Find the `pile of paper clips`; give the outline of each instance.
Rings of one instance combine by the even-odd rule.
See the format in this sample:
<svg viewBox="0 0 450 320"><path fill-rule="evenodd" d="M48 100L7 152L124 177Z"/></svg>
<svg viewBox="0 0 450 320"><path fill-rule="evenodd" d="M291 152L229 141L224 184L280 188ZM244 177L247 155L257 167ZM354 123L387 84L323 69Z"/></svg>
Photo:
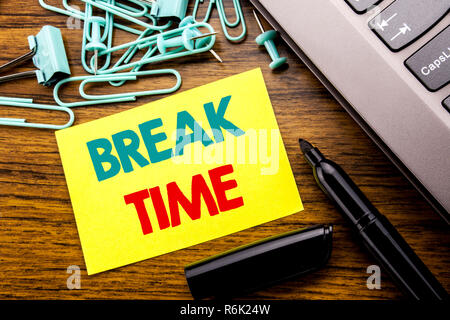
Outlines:
<svg viewBox="0 0 450 320"><path fill-rule="evenodd" d="M68 4L68 0L62 0L62 7L56 7L48 4L43 0L39 0L40 5L48 10L74 18L84 22L81 56L81 63L84 69L89 75L71 77L71 73L60 30L51 26L44 26L37 35L28 37L30 52L0 67L0 73L31 59L37 69L0 77L0 83L30 77L36 77L39 84L46 86L54 86L53 95L57 105L36 104L30 99L7 97L0 97L0 105L61 111L66 112L69 116L69 121L62 125L30 123L25 119L7 118L0 118L0 125L53 129L61 129L71 126L75 120L72 107L131 101L135 101L137 97L173 93L181 87L181 77L178 71L173 69L141 70L144 66L209 51L221 62L221 58L212 50L217 34L208 22L214 7L216 5L225 37L232 42L239 42L245 38L247 31L239 0L232 0L235 8L236 20L231 23L226 16L222 0L209 0L205 18L199 22L196 17L201 0L195 0L194 10L191 16L186 16L189 0L80 0L85 3L84 12ZM153 90L103 95L86 94L85 87L91 83L105 83L117 87L130 80L136 80L138 76L173 75L176 79L176 83L173 87ZM63 102L60 97L60 87L70 82L80 82L79 87L80 101L72 102ZM130 42L113 46L114 29L120 29L131 34L136 39ZM242 24L242 34L234 37L229 34L226 28L234 28ZM113 62L113 55L120 51L126 51L119 57ZM140 50L140 59L135 58ZM204 34L199 30L208 30ZM95 11L103 14L94 15ZM120 17L120 24L115 17Z"/></svg>

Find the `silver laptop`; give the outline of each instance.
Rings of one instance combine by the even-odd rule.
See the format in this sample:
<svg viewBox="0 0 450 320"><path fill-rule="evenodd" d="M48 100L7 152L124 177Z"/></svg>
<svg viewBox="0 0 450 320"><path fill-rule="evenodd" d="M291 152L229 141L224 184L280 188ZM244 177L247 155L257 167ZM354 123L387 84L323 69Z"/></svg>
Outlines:
<svg viewBox="0 0 450 320"><path fill-rule="evenodd" d="M322 82L347 111L448 223L450 219L450 35L450 0L250 0L259 11L301 59Z"/></svg>

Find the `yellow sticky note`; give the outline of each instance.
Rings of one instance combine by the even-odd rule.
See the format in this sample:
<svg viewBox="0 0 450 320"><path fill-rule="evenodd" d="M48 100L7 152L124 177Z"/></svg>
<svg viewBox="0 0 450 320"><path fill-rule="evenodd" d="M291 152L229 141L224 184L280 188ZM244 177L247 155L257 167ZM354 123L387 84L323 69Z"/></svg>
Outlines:
<svg viewBox="0 0 450 320"><path fill-rule="evenodd" d="M56 132L56 136L73 207L88 274L94 274L177 250L223 236L301 211L303 207L283 144L261 71L255 69L108 117Z"/></svg>

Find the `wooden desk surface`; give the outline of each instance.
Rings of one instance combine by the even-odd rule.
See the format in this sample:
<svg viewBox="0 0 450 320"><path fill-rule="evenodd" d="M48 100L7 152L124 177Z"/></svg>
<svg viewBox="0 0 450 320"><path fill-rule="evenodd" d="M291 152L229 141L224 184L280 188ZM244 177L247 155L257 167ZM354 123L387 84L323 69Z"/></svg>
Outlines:
<svg viewBox="0 0 450 320"><path fill-rule="evenodd" d="M386 275L382 274L382 290L368 290L366 286L366 267L376 263L355 240L347 224L315 183L309 167L301 157L297 141L302 137L316 144L324 153L344 167L379 210L385 214L446 288L450 291L450 239L447 226L300 61L284 44L277 45L281 55L288 57L289 68L280 72L271 72L268 66L269 58L266 52L255 44L254 39L260 32L251 12L251 5L243 0L244 12L249 29L247 38L242 44L231 44L220 34L214 49L225 59L223 64L218 63L207 53L161 65L178 69L183 77L182 91L258 67L262 69L291 164L305 208L303 212L231 235L179 251L92 276L87 276L79 239L54 134L50 131L0 126L0 298L76 299L83 298L191 299L182 268L187 264L246 243L291 230L316 224L331 223L335 226L333 252L328 265L319 271L249 295L243 298L260 299L401 299L402 295ZM27 35L36 35L43 25L49 24L61 28L73 75L85 75L80 63L82 29L68 29L66 25L67 17L46 10L39 6L38 1L0 1L0 65L26 52L28 48ZM52 90L38 85L34 78L0 85L0 96L8 96L32 98L44 103L53 103ZM75 108L76 125L120 112L162 98L154 96L139 98L138 102ZM0 116L26 117L32 120L44 120L65 121L64 115L2 107ZM80 290L68 290L66 286L67 275L66 268L71 265L79 265L82 271ZM147 79L128 85L118 90L130 90L167 86L172 79ZM132 40L133 36L119 31L114 42L118 44ZM63 92L66 100L77 99L74 85ZM217 30L221 31L216 11L211 22ZM98 94L111 89L97 85ZM20 70L32 67L31 62ZM62 1L46 1L52 4Z"/></svg>

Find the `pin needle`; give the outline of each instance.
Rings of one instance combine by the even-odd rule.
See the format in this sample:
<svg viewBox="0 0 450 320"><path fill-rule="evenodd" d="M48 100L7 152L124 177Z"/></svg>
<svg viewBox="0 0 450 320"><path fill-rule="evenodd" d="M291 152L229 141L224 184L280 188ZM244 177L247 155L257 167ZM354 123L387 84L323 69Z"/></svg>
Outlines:
<svg viewBox="0 0 450 320"><path fill-rule="evenodd" d="M211 50L213 49L209 50L212 55L221 63L223 62L222 58L213 50Z"/></svg>
<svg viewBox="0 0 450 320"><path fill-rule="evenodd" d="M257 14L254 9L253 12L253 13L260 29L263 34L265 31Z"/></svg>
<svg viewBox="0 0 450 320"><path fill-rule="evenodd" d="M94 50L94 75L97 75L98 63L98 50Z"/></svg>
<svg viewBox="0 0 450 320"><path fill-rule="evenodd" d="M216 32L211 32L213 33L208 33L197 36L192 37L189 39L194 40L205 38L210 36L215 35L218 33Z"/></svg>
<svg viewBox="0 0 450 320"><path fill-rule="evenodd" d="M217 32L212 32L214 33L201 34L203 35L196 36L191 38L191 40L195 40L211 36L217 34ZM211 50L213 49L209 50L212 55L221 63L223 62L222 58L213 50Z"/></svg>

